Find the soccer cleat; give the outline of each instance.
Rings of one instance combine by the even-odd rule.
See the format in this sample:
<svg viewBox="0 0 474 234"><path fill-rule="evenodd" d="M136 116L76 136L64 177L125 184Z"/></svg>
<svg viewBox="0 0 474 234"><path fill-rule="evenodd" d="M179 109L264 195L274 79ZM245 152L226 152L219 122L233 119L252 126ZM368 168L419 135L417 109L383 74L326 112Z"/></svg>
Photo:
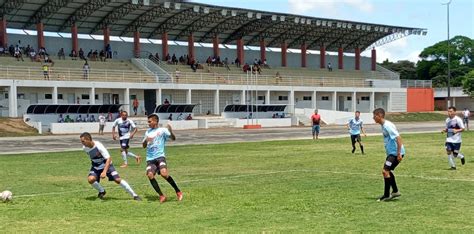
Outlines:
<svg viewBox="0 0 474 234"><path fill-rule="evenodd" d="M140 155L137 155L136 158L136 163L139 164L140 164L142 160Z"/></svg>
<svg viewBox="0 0 474 234"><path fill-rule="evenodd" d="M450 170L456 170L456 167L451 167Z"/></svg>
<svg viewBox="0 0 474 234"><path fill-rule="evenodd" d="M392 192L390 197L392 197L389 199L397 198L395 197L400 197L401 195L401 193L399 192Z"/></svg>
<svg viewBox="0 0 474 234"><path fill-rule="evenodd" d="M123 164L119 167L123 168L127 168L128 166L128 164L124 164L126 163Z"/></svg>
<svg viewBox="0 0 474 234"><path fill-rule="evenodd" d="M102 200L104 200L104 196L106 195L106 191L104 190L103 192L99 192L98 194L98 198Z"/></svg>
<svg viewBox="0 0 474 234"><path fill-rule="evenodd" d="M383 196L385 195L382 196L376 200L379 202L382 201L388 201L392 198L389 196Z"/></svg>
<svg viewBox="0 0 474 234"><path fill-rule="evenodd" d="M141 196L140 198L137 194L137 196L134 196L133 199L137 201L142 201Z"/></svg>
<svg viewBox="0 0 474 234"><path fill-rule="evenodd" d="M178 201L182 201L183 199L183 194L181 191L176 193Z"/></svg>
<svg viewBox="0 0 474 234"><path fill-rule="evenodd" d="M354 147L351 152L354 153L356 149Z"/></svg>
<svg viewBox="0 0 474 234"><path fill-rule="evenodd" d="M463 158L465 157L461 158L461 162L463 166L465 163L465 158Z"/></svg>
<svg viewBox="0 0 474 234"><path fill-rule="evenodd" d="M166 196L162 195L160 195L159 198L160 203L164 203L166 200Z"/></svg>

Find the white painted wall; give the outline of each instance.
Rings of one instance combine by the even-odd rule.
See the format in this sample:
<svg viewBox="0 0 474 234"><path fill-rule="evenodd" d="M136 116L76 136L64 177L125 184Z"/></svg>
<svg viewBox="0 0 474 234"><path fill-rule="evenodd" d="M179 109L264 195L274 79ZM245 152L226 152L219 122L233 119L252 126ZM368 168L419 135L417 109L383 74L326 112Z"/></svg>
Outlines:
<svg viewBox="0 0 474 234"><path fill-rule="evenodd" d="M263 127L290 127L291 125L291 118L287 118L275 119L269 118L271 119L258 119L258 124L259 124ZM238 128L242 128L243 126L248 124L246 119L235 119L235 122L234 127ZM253 120L255 121L254 123L257 121Z"/></svg>

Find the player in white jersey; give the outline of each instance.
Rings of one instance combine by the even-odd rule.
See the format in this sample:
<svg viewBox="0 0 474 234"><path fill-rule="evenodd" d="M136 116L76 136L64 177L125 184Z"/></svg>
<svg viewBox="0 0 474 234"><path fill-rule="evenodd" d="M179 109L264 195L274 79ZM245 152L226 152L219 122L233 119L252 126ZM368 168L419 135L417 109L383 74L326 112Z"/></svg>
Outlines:
<svg viewBox="0 0 474 234"><path fill-rule="evenodd" d="M172 130L171 125L168 124L166 128L158 128L159 117L155 114L148 115L148 123L150 128L146 131L145 136L142 142L143 146L146 150L147 154L146 155L147 164L146 173L149 179L151 184L155 190L159 195L159 199L160 203L166 202L166 196L162 192L155 178L155 174L157 173L163 177L174 189L176 193L178 201L181 201L183 198L183 194L180 190L171 176L169 175L165 155L165 144L168 139L175 140L176 138Z"/></svg>
<svg viewBox="0 0 474 234"><path fill-rule="evenodd" d="M447 134L445 146L448 157L448 161L451 168L451 170L456 170L456 166L454 160L455 157L460 158L462 165L465 165L465 160L464 155L460 153L461 144L462 140L461 136L461 132L464 131L464 126L463 122L460 117L456 116L456 108L452 106L448 108L448 117L446 120L446 128L441 131Z"/></svg>
<svg viewBox="0 0 474 234"><path fill-rule="evenodd" d="M114 121L112 129L112 134L113 140L117 140L117 136L115 130L116 126L118 129L118 134L120 142L121 152L122 157L124 162L120 167L124 168L128 166L127 156L135 158L136 161L139 165L141 161L141 157L129 151L129 142L133 137L137 131L136 125L132 120L128 119L128 114L125 110L120 113L121 118L118 118Z"/></svg>
<svg viewBox="0 0 474 234"><path fill-rule="evenodd" d="M361 132L366 136L365 130L363 127L363 122L361 118L360 120L360 111L356 111L355 113L355 117L349 120L347 124L347 127L349 131L351 137L352 149L352 153L354 153L356 149L355 145L356 141L358 142L361 150L362 154L364 154L364 149L363 145L361 141L361 135L360 137Z"/></svg>
<svg viewBox="0 0 474 234"><path fill-rule="evenodd" d="M462 112L463 114L463 122L465 126L465 129L468 130L469 130L469 119L471 115L470 111L468 110L470 109L464 108L464 111Z"/></svg>
<svg viewBox="0 0 474 234"><path fill-rule="evenodd" d="M110 155L107 149L98 141L93 141L90 133L85 132L80 135L81 142L83 145L83 149L88 155L91 161L91 168L89 173L88 180L89 184L97 190L98 190L98 198L103 200L106 193L103 187L99 183L101 178L108 177L109 181L114 181L118 184L127 192L132 195L134 200L142 200L133 190L130 186L125 180L121 179L118 173L115 169L112 162Z"/></svg>

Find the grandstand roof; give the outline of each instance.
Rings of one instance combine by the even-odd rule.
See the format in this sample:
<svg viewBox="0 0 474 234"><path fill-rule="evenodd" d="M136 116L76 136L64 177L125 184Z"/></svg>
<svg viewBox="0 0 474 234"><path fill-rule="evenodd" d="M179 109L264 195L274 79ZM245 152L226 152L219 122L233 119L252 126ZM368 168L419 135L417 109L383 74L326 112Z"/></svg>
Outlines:
<svg viewBox="0 0 474 234"><path fill-rule="evenodd" d="M102 29L107 26L111 29L111 36L131 36L136 29L140 31L141 37L150 38L160 38L163 31L167 32L170 40L181 41L187 41L188 34L193 33L196 42L211 43L214 35L218 35L222 44L233 44L236 39L243 38L246 46L259 46L260 38L264 38L268 47L279 47L282 41L287 42L289 48L299 48L304 41L309 49L319 49L320 45L324 44L327 51L336 51L342 45L348 53L358 47L364 50L373 46L378 46L409 35L425 35L427 29L396 26L303 16L297 15L209 5L182 1L146 0L0 0L0 18L6 17L9 28L35 30L37 22L43 22L45 31L70 33L70 26L75 22L78 27L78 33L85 34L102 34Z"/></svg>

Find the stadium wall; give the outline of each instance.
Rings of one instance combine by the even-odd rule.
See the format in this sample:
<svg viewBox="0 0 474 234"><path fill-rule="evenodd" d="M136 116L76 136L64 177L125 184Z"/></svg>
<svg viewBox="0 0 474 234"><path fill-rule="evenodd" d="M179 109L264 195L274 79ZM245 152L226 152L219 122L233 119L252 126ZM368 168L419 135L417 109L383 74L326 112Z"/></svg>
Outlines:
<svg viewBox="0 0 474 234"><path fill-rule="evenodd" d="M433 111L434 109L434 90L430 88L407 88L407 112L412 112Z"/></svg>
<svg viewBox="0 0 474 234"><path fill-rule="evenodd" d="M45 45L49 54L56 56L60 48L64 48L67 57L72 49L71 38L49 37L45 35ZM113 52L113 57L117 59L129 59L134 57L133 52L133 42L109 41ZM37 37L34 35L8 34L8 44L16 45L20 39L23 47L29 45L36 49L37 47ZM79 48L82 48L86 56L91 49L100 51L104 47L103 40L87 39L78 39L79 43ZM150 53L154 54L157 53L161 56L162 47L161 44L141 43L141 56L145 57ZM195 45L195 51L196 57L199 62L204 63L209 56L213 55L213 47L199 47ZM281 67L281 52L267 51L266 54L268 64L272 67ZM301 67L301 53L287 52L287 67ZM187 54L188 50L187 46L174 45L170 41L169 52L171 56L174 54L178 57ZM319 69L320 65L320 54L307 54L307 67ZM220 55L221 59L228 58L230 63L234 62L236 55L236 50L220 48ZM260 50L245 50L244 57L246 62L250 64L256 59L260 58ZM355 58L352 56L344 56L344 69L350 70L354 70L355 66ZM360 69L368 72L371 68L371 58L367 57L361 57ZM326 62L331 64L333 69L337 69L338 61L337 55L331 55L326 53ZM141 39L143 42L147 39Z"/></svg>

